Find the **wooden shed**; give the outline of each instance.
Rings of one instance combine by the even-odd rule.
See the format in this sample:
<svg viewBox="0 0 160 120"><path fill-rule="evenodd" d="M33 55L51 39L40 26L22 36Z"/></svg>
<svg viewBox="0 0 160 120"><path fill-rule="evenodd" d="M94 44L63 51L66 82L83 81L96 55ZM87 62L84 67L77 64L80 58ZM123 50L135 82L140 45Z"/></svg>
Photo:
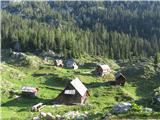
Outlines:
<svg viewBox="0 0 160 120"><path fill-rule="evenodd" d="M36 88L28 86L23 86L21 90L22 92L22 96L24 97L28 97L32 98L36 97L37 91L38 93L38 88Z"/></svg>
<svg viewBox="0 0 160 120"><path fill-rule="evenodd" d="M73 79L66 87L58 96L55 100L56 103L65 104L84 104L86 101L88 96L90 96L88 90L81 81L77 78L75 79Z"/></svg>
<svg viewBox="0 0 160 120"><path fill-rule="evenodd" d="M68 61L67 59L66 66L67 68L78 69L78 65L76 63L73 59L69 59Z"/></svg>
<svg viewBox="0 0 160 120"><path fill-rule="evenodd" d="M64 65L62 60L60 59L56 59L54 62L54 64L58 67L63 67Z"/></svg>
<svg viewBox="0 0 160 120"><path fill-rule="evenodd" d="M115 77L116 85L120 85L124 86L126 79L126 77L121 73L119 72L115 74Z"/></svg>
<svg viewBox="0 0 160 120"><path fill-rule="evenodd" d="M98 65L95 70L95 74L98 76L103 76L111 71L110 67L107 65Z"/></svg>

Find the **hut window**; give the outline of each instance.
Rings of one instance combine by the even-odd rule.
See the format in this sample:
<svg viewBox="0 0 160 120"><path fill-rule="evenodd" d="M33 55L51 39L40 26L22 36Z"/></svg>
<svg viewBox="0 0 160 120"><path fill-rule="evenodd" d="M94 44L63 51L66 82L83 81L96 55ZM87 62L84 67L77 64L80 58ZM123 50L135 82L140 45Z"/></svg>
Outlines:
<svg viewBox="0 0 160 120"><path fill-rule="evenodd" d="M74 95L75 94L75 90L66 90L65 89L64 94Z"/></svg>

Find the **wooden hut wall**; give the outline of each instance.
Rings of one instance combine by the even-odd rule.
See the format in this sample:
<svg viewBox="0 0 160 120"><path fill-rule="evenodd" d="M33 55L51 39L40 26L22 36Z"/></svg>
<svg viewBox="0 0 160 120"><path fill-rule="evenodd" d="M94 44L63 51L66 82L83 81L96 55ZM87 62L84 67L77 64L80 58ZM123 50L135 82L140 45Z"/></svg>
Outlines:
<svg viewBox="0 0 160 120"><path fill-rule="evenodd" d="M62 93L56 98L57 102L65 104L72 104L81 103L81 96L75 88L70 85L71 86L67 86L63 92L62 90ZM74 95L64 94L65 90L68 90L71 89L69 90L73 89L76 91Z"/></svg>

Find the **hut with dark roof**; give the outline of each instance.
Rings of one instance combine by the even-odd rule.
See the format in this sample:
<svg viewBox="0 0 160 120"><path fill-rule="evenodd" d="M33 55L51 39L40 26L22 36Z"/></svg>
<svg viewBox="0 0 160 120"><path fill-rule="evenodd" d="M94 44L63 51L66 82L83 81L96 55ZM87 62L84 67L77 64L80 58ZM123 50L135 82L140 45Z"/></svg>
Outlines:
<svg viewBox="0 0 160 120"><path fill-rule="evenodd" d="M121 73L119 72L115 74L115 77L116 85L119 85L124 86L125 85L126 77Z"/></svg>
<svg viewBox="0 0 160 120"><path fill-rule="evenodd" d="M76 63L73 59L68 59L66 63L66 66L67 68L78 69L78 65Z"/></svg>

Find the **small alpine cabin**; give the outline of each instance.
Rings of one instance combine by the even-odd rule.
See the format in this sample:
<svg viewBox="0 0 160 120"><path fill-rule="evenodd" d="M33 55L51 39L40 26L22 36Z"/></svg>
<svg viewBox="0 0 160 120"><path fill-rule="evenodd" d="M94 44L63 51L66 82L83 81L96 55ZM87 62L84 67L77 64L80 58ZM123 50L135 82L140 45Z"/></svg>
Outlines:
<svg viewBox="0 0 160 120"><path fill-rule="evenodd" d="M38 88L36 88L28 86L23 86L21 90L22 92L22 96L24 97L35 98L37 93L38 93Z"/></svg>
<svg viewBox="0 0 160 120"><path fill-rule="evenodd" d="M78 65L76 63L73 59L69 59L68 61L67 59L66 66L68 68L78 69Z"/></svg>
<svg viewBox="0 0 160 120"><path fill-rule="evenodd" d="M115 74L115 77L116 85L119 85L124 86L125 85L126 77L121 73L119 72Z"/></svg>
<svg viewBox="0 0 160 120"><path fill-rule="evenodd" d="M66 104L84 104L86 101L88 96L90 96L90 95L87 88L84 85L78 78L76 78L72 80L66 87L58 96L55 100L55 103Z"/></svg>
<svg viewBox="0 0 160 120"><path fill-rule="evenodd" d="M110 67L107 65L98 65L96 68L95 73L98 77L99 76L103 77L103 76L111 71Z"/></svg>
<svg viewBox="0 0 160 120"><path fill-rule="evenodd" d="M64 65L62 60L58 59L57 58L54 62L54 64L58 67L63 67Z"/></svg>

